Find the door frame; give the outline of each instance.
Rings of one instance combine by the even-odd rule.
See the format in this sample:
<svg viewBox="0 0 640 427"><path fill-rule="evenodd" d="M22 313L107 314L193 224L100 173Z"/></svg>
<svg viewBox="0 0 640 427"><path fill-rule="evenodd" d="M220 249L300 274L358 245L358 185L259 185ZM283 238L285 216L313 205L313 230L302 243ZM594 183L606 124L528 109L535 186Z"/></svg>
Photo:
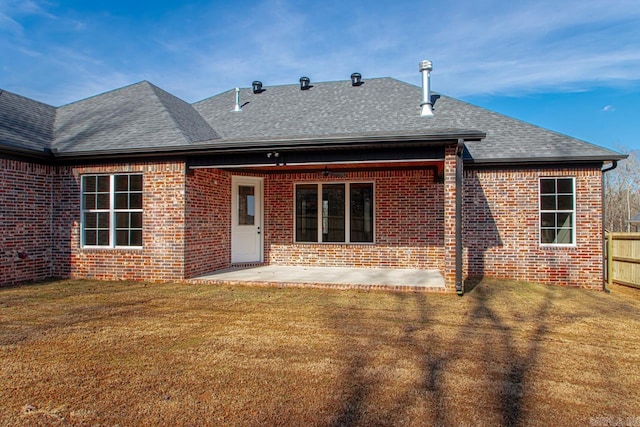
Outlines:
<svg viewBox="0 0 640 427"><path fill-rule="evenodd" d="M264 179L261 177L245 176L232 176L231 207L231 264L254 263L264 263ZM255 209L259 214L255 225L258 229L258 256L256 260L246 261L240 261L234 258L234 235L238 221L238 187L242 185L254 185L256 189L255 205Z"/></svg>

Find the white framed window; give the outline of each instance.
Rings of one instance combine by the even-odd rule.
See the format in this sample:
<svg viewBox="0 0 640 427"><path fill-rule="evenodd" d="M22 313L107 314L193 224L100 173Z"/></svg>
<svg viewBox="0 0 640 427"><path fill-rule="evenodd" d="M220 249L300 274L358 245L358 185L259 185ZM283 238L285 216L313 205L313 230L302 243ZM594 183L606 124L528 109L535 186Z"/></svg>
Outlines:
<svg viewBox="0 0 640 427"><path fill-rule="evenodd" d="M539 179L539 210L540 214L539 227L540 245L566 246L571 246L575 245L575 179L572 177L545 177Z"/></svg>
<svg viewBox="0 0 640 427"><path fill-rule="evenodd" d="M362 183L358 182L338 183L307 183L295 184L295 242L300 243L374 243L374 184L369 182Z"/></svg>
<svg viewBox="0 0 640 427"><path fill-rule="evenodd" d="M104 248L127 247L142 247L142 217L143 213L142 188L142 174L101 174L99 175L83 175L81 181L81 238L83 247L100 247Z"/></svg>

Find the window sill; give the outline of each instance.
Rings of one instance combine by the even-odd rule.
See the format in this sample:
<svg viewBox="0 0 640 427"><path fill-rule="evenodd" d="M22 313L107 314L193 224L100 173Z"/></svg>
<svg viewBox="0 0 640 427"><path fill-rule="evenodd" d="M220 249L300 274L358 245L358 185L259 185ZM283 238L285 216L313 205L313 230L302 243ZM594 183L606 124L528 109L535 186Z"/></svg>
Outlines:
<svg viewBox="0 0 640 427"><path fill-rule="evenodd" d="M81 246L80 250L87 251L139 251L143 250L143 246L118 246L114 247L106 246Z"/></svg>
<svg viewBox="0 0 640 427"><path fill-rule="evenodd" d="M376 242L295 242L292 244L301 245L335 245L346 246L350 245L365 246L367 245L372 246L376 245Z"/></svg>

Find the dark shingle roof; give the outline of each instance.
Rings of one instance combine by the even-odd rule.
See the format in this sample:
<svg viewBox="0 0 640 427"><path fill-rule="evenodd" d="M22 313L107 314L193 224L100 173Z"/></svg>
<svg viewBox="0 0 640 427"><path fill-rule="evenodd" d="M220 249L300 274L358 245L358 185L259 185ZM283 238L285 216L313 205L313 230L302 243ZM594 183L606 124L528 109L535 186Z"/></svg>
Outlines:
<svg viewBox="0 0 640 427"><path fill-rule="evenodd" d="M590 157L609 160L621 157L618 153L442 95L434 95L434 117L420 117L421 88L390 78L367 79L362 86L352 87L350 81L317 83L309 90L301 90L298 85L267 87L263 93L255 94L249 89L241 89L242 112L233 112L235 97L234 90L198 102L193 105L221 136L223 140L248 140L266 138L324 138L332 136L431 134L477 132L483 132L487 135L482 141L467 141L466 158L475 162L504 161L526 161L550 159L556 160L586 158Z"/></svg>
<svg viewBox="0 0 640 427"><path fill-rule="evenodd" d="M232 90L198 102L193 105L207 121L216 129L223 139L247 140L267 137L274 138L323 138L329 136L349 136L383 134L387 135L412 133L423 134L436 130L433 123L420 116L420 89L390 78L368 79L362 86L353 87L349 81L314 83L312 88L302 91L298 85L266 87L266 91L255 95L251 89L241 89L242 112L234 112L235 94ZM454 122L443 126L437 126L438 130L460 128Z"/></svg>
<svg viewBox="0 0 640 427"><path fill-rule="evenodd" d="M217 139L218 135L189 104L145 81L64 106L59 108L55 124L54 147L61 153L103 151L112 149L127 150L153 149L165 147L188 146L199 141Z"/></svg>
<svg viewBox="0 0 640 427"><path fill-rule="evenodd" d="M314 83L309 90L301 91L299 85L267 86L264 92L255 95L249 88L241 89L242 112L234 112L235 94L233 90L208 98L191 105L145 81L70 104L57 109L7 92L0 92L0 145L36 150L51 147L59 156L124 154L131 153L158 153L177 150L262 147L285 142L302 147L310 142L320 146L328 141L347 140L438 140L462 137L467 138L465 156L468 161L483 163L536 162L590 160L617 160L625 157L619 153L493 112L443 95L434 95L434 117L420 117L421 88L390 78L374 78L355 88L349 81Z"/></svg>
<svg viewBox="0 0 640 427"><path fill-rule="evenodd" d="M0 144L22 150L42 153L49 148L52 140L54 119L55 119L56 108L6 91L0 90Z"/></svg>
<svg viewBox="0 0 640 427"><path fill-rule="evenodd" d="M486 137L481 141L470 141L466 142L465 158L477 163L484 163L501 162L505 163L523 161L528 162L590 159L603 160L614 160L627 157L608 149L522 121L449 97L442 96L435 102L434 109L437 120L448 121L453 120L461 126L473 126L486 132Z"/></svg>

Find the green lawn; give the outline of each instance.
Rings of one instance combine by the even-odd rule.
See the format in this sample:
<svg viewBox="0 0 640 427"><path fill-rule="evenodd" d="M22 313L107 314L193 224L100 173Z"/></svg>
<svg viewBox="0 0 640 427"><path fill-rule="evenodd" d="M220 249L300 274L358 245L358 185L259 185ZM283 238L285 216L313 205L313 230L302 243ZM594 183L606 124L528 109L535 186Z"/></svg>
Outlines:
<svg viewBox="0 0 640 427"><path fill-rule="evenodd" d="M306 425L329 426L352 425L542 425L640 425L640 290L615 286L611 294L514 282L484 280L462 298L454 295L307 289L115 282L63 281L0 289L0 425Z"/></svg>

